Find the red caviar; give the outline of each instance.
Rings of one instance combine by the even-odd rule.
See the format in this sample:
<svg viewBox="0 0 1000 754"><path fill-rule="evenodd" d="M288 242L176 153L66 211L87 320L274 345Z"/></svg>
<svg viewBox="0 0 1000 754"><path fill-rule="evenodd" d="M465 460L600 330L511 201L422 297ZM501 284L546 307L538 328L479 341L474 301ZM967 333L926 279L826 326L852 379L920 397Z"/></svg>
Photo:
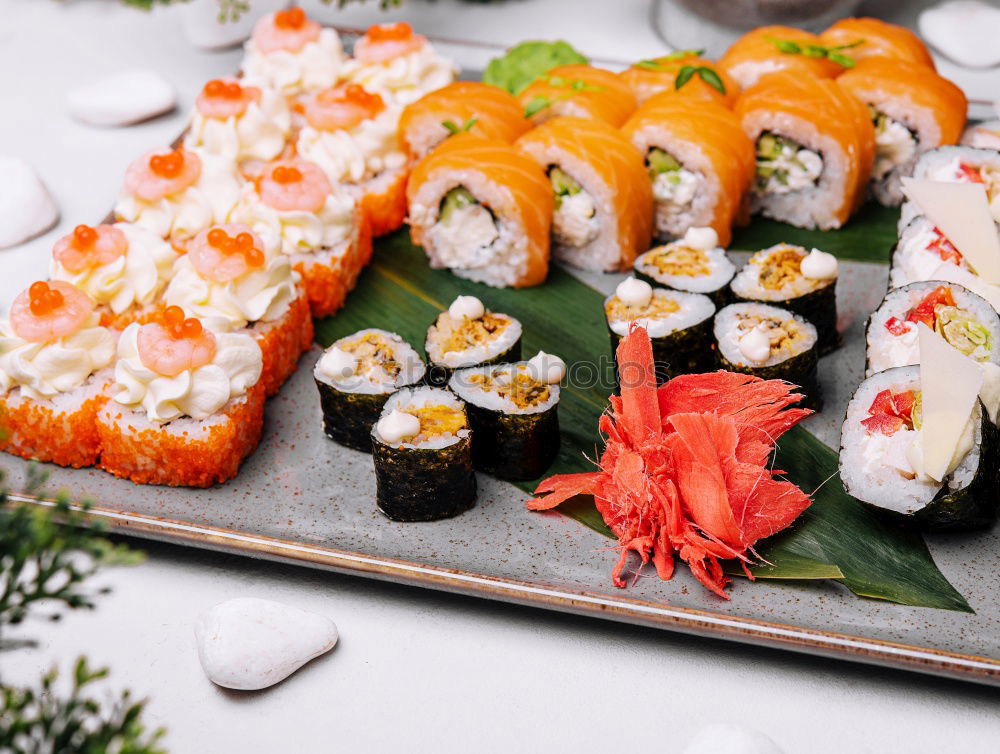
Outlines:
<svg viewBox="0 0 1000 754"><path fill-rule="evenodd" d="M200 321L192 317L186 319L182 308L178 306L168 306L162 313L160 317L161 323L173 339L194 339L200 337L203 331L203 327Z"/></svg>
<svg viewBox="0 0 1000 754"><path fill-rule="evenodd" d="M95 229L84 224L80 224L75 227L73 233L73 240L78 249L85 249L91 246L96 242L98 235Z"/></svg>
<svg viewBox="0 0 1000 754"><path fill-rule="evenodd" d="M299 7L294 7L284 11L280 11L275 14L274 21L274 26L279 29L295 30L299 29L303 26L307 19L305 12Z"/></svg>
<svg viewBox="0 0 1000 754"><path fill-rule="evenodd" d="M264 263L264 256L261 250L256 248L253 236L247 232L240 232L234 237L229 235L221 228L215 228L209 231L207 238L209 244L226 255L241 253L249 267L258 267Z"/></svg>
<svg viewBox="0 0 1000 754"><path fill-rule="evenodd" d="M51 314L60 308L64 302L64 297L58 290L51 288L47 282L43 281L39 281L32 284L29 289L30 303L29 305L31 313L40 317Z"/></svg>
<svg viewBox="0 0 1000 754"><path fill-rule="evenodd" d="M174 150L165 155L159 154L151 156L149 160L149 166L151 171L158 176L165 178L174 178L180 175L184 167L184 156L182 151L178 150Z"/></svg>
<svg viewBox="0 0 1000 754"><path fill-rule="evenodd" d="M320 104L348 103L356 105L374 113L383 109L384 103L380 95L369 92L359 84L350 84L345 87L324 90L317 95L317 99Z"/></svg>
<svg viewBox="0 0 1000 754"><path fill-rule="evenodd" d="M293 166L285 166L279 165L272 170L271 177L276 183L284 185L300 182L303 176L300 170Z"/></svg>
<svg viewBox="0 0 1000 754"><path fill-rule="evenodd" d="M392 24L380 24L374 25L368 29L366 36L371 43L391 41L404 41L413 38L413 29L407 22L399 22Z"/></svg>
<svg viewBox="0 0 1000 754"><path fill-rule="evenodd" d="M203 89L205 96L212 98L221 98L233 100L238 100L242 98L243 94L243 88L236 82L229 82L219 79L215 79L206 83Z"/></svg>

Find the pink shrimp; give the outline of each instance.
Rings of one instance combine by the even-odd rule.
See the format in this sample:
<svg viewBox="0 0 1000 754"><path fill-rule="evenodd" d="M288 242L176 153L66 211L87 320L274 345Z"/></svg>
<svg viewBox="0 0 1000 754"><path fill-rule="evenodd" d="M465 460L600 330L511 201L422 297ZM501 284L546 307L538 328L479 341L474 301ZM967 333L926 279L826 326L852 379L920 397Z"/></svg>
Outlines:
<svg viewBox="0 0 1000 754"><path fill-rule="evenodd" d="M93 227L81 224L75 227L73 232L57 240L54 246L53 255L56 261L70 273L79 273L92 268L114 262L128 250L128 241L124 233L113 225L103 224Z"/></svg>
<svg viewBox="0 0 1000 754"><path fill-rule="evenodd" d="M160 314L159 321L143 325L139 329L137 337L137 347L141 363L149 369L167 377L173 377L185 371L197 369L210 363L215 355L217 345L214 333L204 328L197 318L185 318L183 310L177 306L169 306Z"/></svg>
<svg viewBox="0 0 1000 754"><path fill-rule="evenodd" d="M382 63L419 50L426 42L426 38L421 35L414 34L411 26L403 21L395 24L380 24L371 26L363 37L356 42L354 49L354 58L363 63Z"/></svg>
<svg viewBox="0 0 1000 754"><path fill-rule="evenodd" d="M301 8L295 7L265 16L255 25L252 36L253 41L262 53L266 54L282 50L294 53L299 51L307 44L319 38L321 27L316 21L309 19Z"/></svg>
<svg viewBox="0 0 1000 754"><path fill-rule="evenodd" d="M365 120L372 119L386 108L382 99L378 94L370 93L356 83L342 87L328 88L317 93L305 103L305 116L309 124L317 129L329 131L353 128Z"/></svg>
<svg viewBox="0 0 1000 754"><path fill-rule="evenodd" d="M196 99L196 105L199 112L205 117L222 120L243 115L251 102L259 101L261 94L260 89L255 87L243 87L233 78L214 79L206 83L201 92Z"/></svg>
<svg viewBox="0 0 1000 754"><path fill-rule="evenodd" d="M316 212L322 207L332 190L330 183L322 169L313 163L299 160L288 160L274 163L265 170L259 181L259 194L264 203L279 211L297 211Z"/></svg>
<svg viewBox="0 0 1000 754"><path fill-rule="evenodd" d="M45 342L75 334L81 329L94 309L94 302L84 293L69 283L58 281L37 281L16 297L10 309L9 319L15 334L26 341L35 342Z"/></svg>
<svg viewBox="0 0 1000 754"><path fill-rule="evenodd" d="M203 276L216 282L223 283L239 278L250 270L263 266L265 259L263 243L259 236L253 232L249 226L241 224L225 224L205 230L196 235L188 247L188 253L192 266Z"/></svg>
<svg viewBox="0 0 1000 754"><path fill-rule="evenodd" d="M125 175L125 190L142 201L153 202L178 193L193 185L201 175L201 160L195 153L179 148L173 151L165 150L156 150L141 157L130 164Z"/></svg>

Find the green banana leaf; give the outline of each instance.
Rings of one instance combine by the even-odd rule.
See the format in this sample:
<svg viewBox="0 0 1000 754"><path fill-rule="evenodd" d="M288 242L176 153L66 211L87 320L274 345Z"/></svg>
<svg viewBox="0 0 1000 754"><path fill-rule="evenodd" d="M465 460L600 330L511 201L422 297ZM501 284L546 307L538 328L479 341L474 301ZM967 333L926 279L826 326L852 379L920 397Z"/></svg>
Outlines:
<svg viewBox="0 0 1000 754"><path fill-rule="evenodd" d="M524 325L523 352L526 359L539 350L559 354L570 367L569 387L563 389L560 405L562 444L559 454L548 474L590 471L602 445L596 426L614 386L613 361L603 313L603 295L555 266L544 286L524 290L496 289L461 279L444 270L430 270L422 250L411 245L405 230L377 242L373 261L362 275L343 312L317 323L317 340L324 345L366 326L393 330L420 349L430 322L459 294L479 296L492 310L515 315ZM845 494L836 476L837 454L799 427L782 437L777 462L792 481L808 492L819 488L809 512L793 528L758 549L765 562L755 569L755 577L783 579L838 579L856 594L912 605L969 611L968 605L939 572L921 538L884 525L860 503ZM562 513L607 536L612 536L589 498L580 497L559 507ZM538 481L522 484L526 500Z"/></svg>

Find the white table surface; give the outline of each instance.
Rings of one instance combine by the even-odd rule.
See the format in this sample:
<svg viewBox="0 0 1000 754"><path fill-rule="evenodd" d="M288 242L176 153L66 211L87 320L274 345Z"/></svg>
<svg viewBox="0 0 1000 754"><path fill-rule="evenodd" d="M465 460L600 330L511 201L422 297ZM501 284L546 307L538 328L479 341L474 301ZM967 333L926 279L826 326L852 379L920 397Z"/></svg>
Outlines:
<svg viewBox="0 0 1000 754"><path fill-rule="evenodd" d="M55 662L65 668L81 653L112 669L111 688L127 687L150 699L147 720L170 729L165 741L172 752L402 751L406 752L615 751L677 752L703 725L724 720L755 726L772 736L788 753L983 751L1000 746L999 694L991 689L897 672L705 640L175 547L141 543L149 557L141 566L104 571L98 581L114 588L95 611L71 614L58 625L33 620L8 636L37 638L37 647L0 655L4 682L29 683ZM173 10L144 14L104 0L0 0L0 145L36 165L60 203L64 217L55 230L19 248L0 252L0 302L45 273L50 244L77 223L96 221L110 208L125 166L136 153L170 140L182 126L183 112L128 129L97 130L69 121L62 102L66 88L129 65L147 65L160 70L177 86L183 102L190 103L203 81L235 70L239 52L195 52L181 39ZM382 14L375 5L317 11L325 19L356 26L385 18L407 18L422 32L510 43L528 37L562 36L591 54L627 59L650 56L664 49L649 27L646 1L516 0L486 5L469 2L407 0L403 8ZM203 676L196 656L192 626L200 612L235 595L271 598L330 615L342 631L338 647L274 689L255 693L228 692L214 686ZM968 73L946 65L942 68L978 97L1000 94L997 71Z"/></svg>

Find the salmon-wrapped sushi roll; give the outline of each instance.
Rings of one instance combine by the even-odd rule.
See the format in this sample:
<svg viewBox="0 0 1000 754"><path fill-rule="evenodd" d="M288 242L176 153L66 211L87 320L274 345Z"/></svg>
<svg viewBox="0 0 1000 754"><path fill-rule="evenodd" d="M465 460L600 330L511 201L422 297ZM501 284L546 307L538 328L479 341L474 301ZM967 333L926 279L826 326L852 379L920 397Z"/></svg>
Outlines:
<svg viewBox="0 0 1000 754"><path fill-rule="evenodd" d="M746 194L753 176L754 164L753 144L743 131L739 119L729 110L717 103L665 93L649 99L627 122L621 131L644 156L655 205L655 234L664 239L683 237L690 228L709 227L714 229L722 246L729 245L732 224L746 214Z"/></svg>
<svg viewBox="0 0 1000 754"><path fill-rule="evenodd" d="M170 279L178 253L169 243L145 228L129 223L117 223L94 226L79 225L69 234L57 240L54 246L50 270L52 279L70 283L85 293L96 303L101 324L120 330L132 322L152 315L157 309L159 298Z"/></svg>
<svg viewBox="0 0 1000 754"><path fill-rule="evenodd" d="M517 96L524 109L524 114L537 125L550 118L561 116L569 116L600 119L617 128L621 126L637 106L636 99L628 85L616 74L606 70L583 64L571 64L557 67L539 77Z"/></svg>
<svg viewBox="0 0 1000 754"><path fill-rule="evenodd" d="M269 165L257 181L245 187L243 198L233 213L234 221L248 225L262 238L266 247L277 249L301 276L312 312L315 317L329 316L342 306L347 294L352 290L360 272L370 259L372 250L372 235L367 215L356 199L343 187L332 188L323 170L313 163L298 160L279 162Z"/></svg>
<svg viewBox="0 0 1000 754"><path fill-rule="evenodd" d="M101 444L101 469L140 484L205 487L234 478L241 462L253 451L261 437L265 389L262 380L262 352L255 339L244 333L213 333L196 318L186 318L179 307L168 307L156 321L145 324L133 323L122 334L118 344L111 398L96 415Z"/></svg>
<svg viewBox="0 0 1000 754"><path fill-rule="evenodd" d="M284 382L295 370L299 356L311 346L313 331L308 299L298 285L300 277L292 268L289 255L282 253L273 242L267 243L247 225L226 224L203 231L191 243L187 254L176 262L174 275L163 296L166 307L179 307L185 315L195 317L215 333L242 332L249 335L257 342L263 354L263 370L261 381L268 396L275 394Z"/></svg>
<svg viewBox="0 0 1000 754"><path fill-rule="evenodd" d="M353 59L348 62L344 74L349 82L359 84L368 91L380 95L386 102L404 106L414 102L427 93L451 84L455 79L457 71L453 62L437 53L426 37L415 33L407 22L374 25L354 44Z"/></svg>
<svg viewBox="0 0 1000 754"><path fill-rule="evenodd" d="M399 136L403 148L412 159L421 159L438 144L455 133L470 132L482 137L511 143L532 127L531 122L525 118L522 106L514 96L499 87L476 82L460 81L425 95L421 99L405 108L399 121Z"/></svg>
<svg viewBox="0 0 1000 754"><path fill-rule="evenodd" d="M14 300L7 319L0 321L0 411L4 430L0 435L0 449L24 458L79 468L95 464L101 451L95 416L107 398L106 391L115 350L115 334L99 324L99 315L92 300L85 293L63 281L33 283Z"/></svg>
<svg viewBox="0 0 1000 754"><path fill-rule="evenodd" d="M637 254L648 249L652 234L653 204L651 186L641 154L620 131L599 120L568 117L559 117L547 121L518 139L514 146L534 158L548 174L555 202L552 224L552 251L555 256L576 267L600 271L615 271L630 268Z"/></svg>
<svg viewBox="0 0 1000 754"><path fill-rule="evenodd" d="M911 62L935 70L935 64L929 51L918 35L909 29L874 18L847 18L836 22L819 35L821 44L828 48L837 48L857 62L874 57L892 58Z"/></svg>
<svg viewBox="0 0 1000 754"><path fill-rule="evenodd" d="M966 97L959 87L920 64L898 59L872 57L863 61L840 76L836 82L867 105L875 126L876 154L871 180L874 196L885 206L898 206L903 200L900 177L911 175L919 156L928 150L944 145L953 145L959 140L965 127L968 104Z"/></svg>
<svg viewBox="0 0 1000 754"><path fill-rule="evenodd" d="M450 269L458 276L497 287L523 287L541 284L547 277L554 198L551 184L544 170L531 158L509 144L468 134L459 134L447 140L416 165L408 182L409 221L413 242L425 249L432 267Z"/></svg>
<svg viewBox="0 0 1000 754"><path fill-rule="evenodd" d="M623 81L627 84L640 105L653 96L667 91L712 100L731 108L739 93L739 85L716 64L701 57L694 51L685 50L669 54L658 58L638 61L619 74Z"/></svg>
<svg viewBox="0 0 1000 754"><path fill-rule="evenodd" d="M764 75L779 71L790 71L802 76L833 77L844 71L844 66L829 59L825 53L814 52L823 46L818 36L804 30L783 26L768 26L754 29L733 42L716 66L734 79L741 88L745 89L753 85Z"/></svg>
<svg viewBox="0 0 1000 754"><path fill-rule="evenodd" d="M735 109L745 132L756 144L756 177L753 190L752 210L799 227L829 229L841 227L864 199L875 155L875 133L867 108L834 80L817 78L789 71L764 76L759 83L742 93Z"/></svg>
<svg viewBox="0 0 1000 754"><path fill-rule="evenodd" d="M266 15L256 23L251 37L245 45L245 54L242 68L243 80L250 85L277 89L289 94L332 86L341 76L346 60L338 34L334 29L321 27L316 21L309 19L301 8L294 8Z"/></svg>
<svg viewBox="0 0 1000 754"><path fill-rule="evenodd" d="M226 222L240 195L240 183L231 162L223 158L183 148L151 151L131 163L126 172L122 194L114 210L116 218L144 227L161 237L184 242L200 231L214 224Z"/></svg>

